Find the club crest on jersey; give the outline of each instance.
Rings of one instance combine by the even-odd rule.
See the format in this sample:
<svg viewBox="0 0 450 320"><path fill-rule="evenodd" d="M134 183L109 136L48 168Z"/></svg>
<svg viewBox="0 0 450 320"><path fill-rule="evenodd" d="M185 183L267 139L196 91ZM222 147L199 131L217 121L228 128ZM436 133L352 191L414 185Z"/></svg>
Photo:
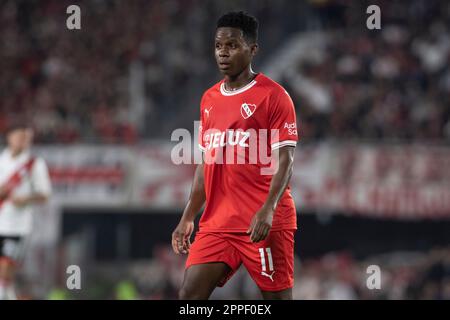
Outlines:
<svg viewBox="0 0 450 320"><path fill-rule="evenodd" d="M242 115L244 119L248 119L254 113L256 109L256 105L254 104L243 103L240 110Z"/></svg>

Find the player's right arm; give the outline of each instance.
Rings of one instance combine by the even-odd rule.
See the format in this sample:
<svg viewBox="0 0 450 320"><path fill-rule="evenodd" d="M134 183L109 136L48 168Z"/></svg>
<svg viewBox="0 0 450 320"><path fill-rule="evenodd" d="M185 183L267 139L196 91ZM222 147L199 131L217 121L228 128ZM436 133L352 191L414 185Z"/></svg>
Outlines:
<svg viewBox="0 0 450 320"><path fill-rule="evenodd" d="M172 245L173 249L176 254L185 254L189 252L190 246L190 238L194 229L194 220L197 214L205 203L206 197L204 186L204 181L203 164L199 164L196 169L192 186L190 196L179 223L172 234Z"/></svg>

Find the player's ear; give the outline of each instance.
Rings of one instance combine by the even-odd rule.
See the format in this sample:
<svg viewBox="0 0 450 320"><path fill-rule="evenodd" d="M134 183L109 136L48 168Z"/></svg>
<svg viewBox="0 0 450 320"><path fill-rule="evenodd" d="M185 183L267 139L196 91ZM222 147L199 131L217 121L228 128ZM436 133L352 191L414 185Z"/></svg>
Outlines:
<svg viewBox="0 0 450 320"><path fill-rule="evenodd" d="M257 42L253 43L250 45L251 55L254 57L258 52L258 48L259 48L257 43L255 43Z"/></svg>

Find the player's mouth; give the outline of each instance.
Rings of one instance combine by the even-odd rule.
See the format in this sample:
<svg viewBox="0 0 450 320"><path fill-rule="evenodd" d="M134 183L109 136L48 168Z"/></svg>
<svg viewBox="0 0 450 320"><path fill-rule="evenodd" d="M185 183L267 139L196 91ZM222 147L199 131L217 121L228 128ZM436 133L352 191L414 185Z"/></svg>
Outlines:
<svg viewBox="0 0 450 320"><path fill-rule="evenodd" d="M219 68L223 70L229 69L231 64L228 62L219 62Z"/></svg>

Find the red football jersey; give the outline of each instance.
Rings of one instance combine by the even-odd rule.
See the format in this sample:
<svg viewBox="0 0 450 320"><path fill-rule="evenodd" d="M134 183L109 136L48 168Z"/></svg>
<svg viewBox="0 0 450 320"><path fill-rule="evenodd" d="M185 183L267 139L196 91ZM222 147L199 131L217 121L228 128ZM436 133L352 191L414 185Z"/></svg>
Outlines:
<svg viewBox="0 0 450 320"><path fill-rule="evenodd" d="M254 80L244 87L234 91L227 91L224 86L224 79L206 91L201 100L199 140L199 147L204 153L204 179L206 198L206 205L200 221L200 232L245 232L250 225L252 217L263 205L268 195L273 171L268 173L263 171L269 168L272 151L283 146L295 146L298 139L295 110L292 100L284 88L260 72ZM272 230L296 229L296 209L288 186L279 202L273 217Z"/></svg>

